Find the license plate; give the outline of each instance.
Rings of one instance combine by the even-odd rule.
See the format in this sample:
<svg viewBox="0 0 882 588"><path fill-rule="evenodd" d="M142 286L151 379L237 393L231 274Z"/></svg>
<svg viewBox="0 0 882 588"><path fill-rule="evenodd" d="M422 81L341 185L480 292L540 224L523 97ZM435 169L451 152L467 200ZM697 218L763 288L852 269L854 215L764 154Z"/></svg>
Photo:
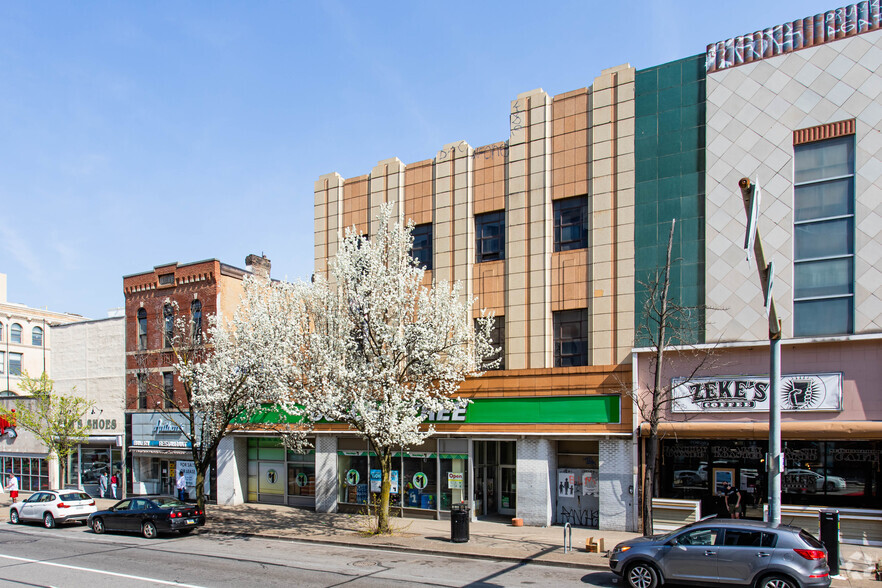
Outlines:
<svg viewBox="0 0 882 588"><path fill-rule="evenodd" d="M184 524L191 525L196 523L195 519L187 519Z"/></svg>

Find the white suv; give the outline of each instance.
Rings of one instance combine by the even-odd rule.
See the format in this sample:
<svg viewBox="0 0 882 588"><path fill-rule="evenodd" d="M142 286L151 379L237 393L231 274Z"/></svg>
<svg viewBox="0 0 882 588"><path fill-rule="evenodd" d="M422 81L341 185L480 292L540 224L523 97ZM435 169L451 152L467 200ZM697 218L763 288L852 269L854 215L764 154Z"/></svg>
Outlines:
<svg viewBox="0 0 882 588"><path fill-rule="evenodd" d="M85 523L89 516L97 510L95 501L89 494L77 490L37 491L25 500L13 503L10 508L10 523L15 524L25 521L41 521L46 528L52 528L59 524L71 521L78 521Z"/></svg>

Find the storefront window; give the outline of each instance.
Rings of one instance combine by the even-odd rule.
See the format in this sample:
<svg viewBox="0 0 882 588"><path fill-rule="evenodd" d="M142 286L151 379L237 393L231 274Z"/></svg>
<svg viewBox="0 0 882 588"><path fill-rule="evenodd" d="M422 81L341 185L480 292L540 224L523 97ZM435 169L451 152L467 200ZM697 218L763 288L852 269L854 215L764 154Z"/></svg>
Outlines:
<svg viewBox="0 0 882 588"><path fill-rule="evenodd" d="M436 468L437 463L435 454L425 457L403 457L403 472L404 488L406 493L405 506L411 508L436 509L437 492L438 488Z"/></svg>
<svg viewBox="0 0 882 588"><path fill-rule="evenodd" d="M315 497L315 453L298 454L290 451L287 452L288 496Z"/></svg>
<svg viewBox="0 0 882 588"><path fill-rule="evenodd" d="M338 499L340 503L359 504L367 504L368 496L368 459L366 455L338 455L339 493Z"/></svg>
<svg viewBox="0 0 882 588"><path fill-rule="evenodd" d="M340 438L338 442L338 502L349 504L367 504L368 496L369 473L368 468L368 450L367 443L364 439Z"/></svg>
<svg viewBox="0 0 882 588"><path fill-rule="evenodd" d="M702 514L711 514L719 509L718 487L728 478L742 493L743 516L761 519L767 495L767 474L765 470L765 456L768 444L764 441L718 440L662 441L659 474L659 497L697 499L702 501ZM784 474L781 479L783 504L836 507L878 508L880 473L880 443L855 441L784 441L783 446L785 461Z"/></svg>
<svg viewBox="0 0 882 588"><path fill-rule="evenodd" d="M40 458L16 457L2 457L0 460L0 467L4 476L11 473L19 479L19 486L21 491L31 491L48 490L49 486L47 460Z"/></svg>

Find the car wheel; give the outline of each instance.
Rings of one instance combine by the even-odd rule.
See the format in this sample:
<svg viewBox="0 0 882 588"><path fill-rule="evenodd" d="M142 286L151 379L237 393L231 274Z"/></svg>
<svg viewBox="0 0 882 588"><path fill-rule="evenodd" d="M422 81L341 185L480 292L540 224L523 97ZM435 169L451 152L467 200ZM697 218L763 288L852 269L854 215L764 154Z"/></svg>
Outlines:
<svg viewBox="0 0 882 588"><path fill-rule="evenodd" d="M656 588L659 584L659 577L657 572L653 566L642 562L638 562L628 567L624 575L624 578L628 586L632 588Z"/></svg>
<svg viewBox="0 0 882 588"><path fill-rule="evenodd" d="M798 588L798 585L793 581L785 576L777 575L772 575L764 577L758 584L756 588Z"/></svg>
<svg viewBox="0 0 882 588"><path fill-rule="evenodd" d="M149 539L154 539L157 535L157 531L156 527L154 523L150 521L147 521L143 523L141 531L144 538Z"/></svg>
<svg viewBox="0 0 882 588"><path fill-rule="evenodd" d="M97 534L103 534L105 531L105 526L101 518L96 518L92 520L91 525L93 532Z"/></svg>
<svg viewBox="0 0 882 588"><path fill-rule="evenodd" d="M19 514L17 510L11 508L9 518L10 516L10 523L13 524L18 524L20 521Z"/></svg>
<svg viewBox="0 0 882 588"><path fill-rule="evenodd" d="M55 527L56 525L54 516L48 512L44 514L43 521L44 527L50 529Z"/></svg>

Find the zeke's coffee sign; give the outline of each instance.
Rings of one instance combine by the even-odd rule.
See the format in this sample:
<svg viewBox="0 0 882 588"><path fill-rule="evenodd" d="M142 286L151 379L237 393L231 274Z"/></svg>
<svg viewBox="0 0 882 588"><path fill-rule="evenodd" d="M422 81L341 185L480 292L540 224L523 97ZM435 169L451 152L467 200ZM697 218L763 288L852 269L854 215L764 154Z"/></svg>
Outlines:
<svg viewBox="0 0 882 588"><path fill-rule="evenodd" d="M681 377L672 379L673 411L687 413L769 411L770 382L768 378L747 376L722 376L724 377L696 378L687 381ZM841 411L842 373L781 376L780 405L784 411Z"/></svg>

